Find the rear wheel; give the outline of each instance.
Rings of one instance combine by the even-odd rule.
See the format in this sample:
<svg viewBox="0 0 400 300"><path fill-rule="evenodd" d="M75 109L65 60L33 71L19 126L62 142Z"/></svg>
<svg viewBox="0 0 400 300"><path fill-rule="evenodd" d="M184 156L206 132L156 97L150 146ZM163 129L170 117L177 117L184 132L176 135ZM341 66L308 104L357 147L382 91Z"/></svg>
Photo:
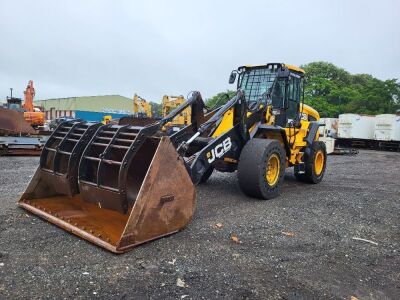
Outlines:
<svg viewBox="0 0 400 300"><path fill-rule="evenodd" d="M277 140L260 139L254 138L245 145L241 153L238 166L238 177L239 185L242 191L249 196L264 199L270 199L279 195L285 172L285 164L286 158L285 151Z"/></svg>
<svg viewBox="0 0 400 300"><path fill-rule="evenodd" d="M320 141L314 141L308 152L304 153L304 172L301 171L299 166L295 166L294 169L297 180L301 181L315 184L321 182L325 173L327 156L326 151L326 147L324 143Z"/></svg>

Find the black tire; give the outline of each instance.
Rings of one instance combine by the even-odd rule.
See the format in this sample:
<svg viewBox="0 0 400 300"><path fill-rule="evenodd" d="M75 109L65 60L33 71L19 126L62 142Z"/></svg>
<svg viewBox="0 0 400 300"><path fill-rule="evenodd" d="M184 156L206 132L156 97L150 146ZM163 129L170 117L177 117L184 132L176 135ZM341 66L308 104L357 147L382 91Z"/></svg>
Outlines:
<svg viewBox="0 0 400 300"><path fill-rule="evenodd" d="M207 182L207 181L210 177L212 174L214 170L214 167L212 166L211 165L203 175L199 182L200 184L203 183Z"/></svg>
<svg viewBox="0 0 400 300"><path fill-rule="evenodd" d="M286 155L284 149L277 140L261 139L255 138L247 142L247 143L242 150L238 165L238 180L240 188L246 195L262 199L269 199L279 196L284 177L286 161ZM275 177L274 183L272 185L266 180L267 167L273 155L275 160L275 161L280 163L277 167L279 171Z"/></svg>
<svg viewBox="0 0 400 300"><path fill-rule="evenodd" d="M326 167L327 156L325 143L318 141L314 141L309 149L305 151L303 160L304 164L304 173L300 173L300 169L298 165L294 167L294 171L296 179L300 181L315 184L321 182L324 176L325 171ZM315 167L316 155L320 152L323 156L323 164L322 171L318 174Z"/></svg>

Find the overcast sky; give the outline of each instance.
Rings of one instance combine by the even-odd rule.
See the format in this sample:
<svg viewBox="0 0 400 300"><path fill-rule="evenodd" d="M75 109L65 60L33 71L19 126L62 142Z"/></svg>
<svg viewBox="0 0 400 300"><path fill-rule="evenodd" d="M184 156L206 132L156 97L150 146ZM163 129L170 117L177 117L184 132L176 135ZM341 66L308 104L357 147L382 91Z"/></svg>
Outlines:
<svg viewBox="0 0 400 300"><path fill-rule="evenodd" d="M227 82L231 70L243 64L256 64L270 62L283 62L298 65L321 60L331 62L353 73L369 73L381 79L400 78L400 1L320 1L277 0L271 1L205 1L150 1L38 1L0 0L0 98L4 99L9 93L9 88L13 86L15 95L21 97L29 79L33 79L36 87L36 99L91 95L119 94L131 98L135 92L148 100L159 102L164 94L186 94L192 90L199 90L205 99L230 87Z"/></svg>

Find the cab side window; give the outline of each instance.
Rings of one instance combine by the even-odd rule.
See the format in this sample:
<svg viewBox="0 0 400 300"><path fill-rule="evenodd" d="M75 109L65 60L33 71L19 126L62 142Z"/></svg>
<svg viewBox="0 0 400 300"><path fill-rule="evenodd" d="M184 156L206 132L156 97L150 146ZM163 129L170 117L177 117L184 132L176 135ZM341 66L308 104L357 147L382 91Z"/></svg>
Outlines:
<svg viewBox="0 0 400 300"><path fill-rule="evenodd" d="M272 94L271 93L272 104L273 108L284 108L284 104L285 86L285 82L284 80L280 80L278 79L275 83L273 87Z"/></svg>
<svg viewBox="0 0 400 300"><path fill-rule="evenodd" d="M289 80L288 92L287 99L288 103L287 116L288 121L296 119L298 115L299 103L300 103L301 87L301 78L296 78L298 77L291 76Z"/></svg>

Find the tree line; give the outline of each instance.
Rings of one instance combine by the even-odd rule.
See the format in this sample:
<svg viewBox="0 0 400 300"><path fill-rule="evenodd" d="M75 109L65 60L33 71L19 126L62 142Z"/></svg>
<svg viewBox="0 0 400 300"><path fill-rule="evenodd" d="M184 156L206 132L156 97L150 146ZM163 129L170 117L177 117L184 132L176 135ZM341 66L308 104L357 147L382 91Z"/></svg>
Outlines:
<svg viewBox="0 0 400 300"><path fill-rule="evenodd" d="M304 92L304 97L305 103L310 105L318 111L322 117L338 117L339 114L346 113L353 113L373 115L385 113L395 113L400 107L400 82L396 79L381 80L376 78L369 74L352 74L345 70L327 62L312 62L300 67L305 70L306 86ZM223 104L236 93L229 89L228 91L219 93L206 101L206 106L211 107Z"/></svg>

